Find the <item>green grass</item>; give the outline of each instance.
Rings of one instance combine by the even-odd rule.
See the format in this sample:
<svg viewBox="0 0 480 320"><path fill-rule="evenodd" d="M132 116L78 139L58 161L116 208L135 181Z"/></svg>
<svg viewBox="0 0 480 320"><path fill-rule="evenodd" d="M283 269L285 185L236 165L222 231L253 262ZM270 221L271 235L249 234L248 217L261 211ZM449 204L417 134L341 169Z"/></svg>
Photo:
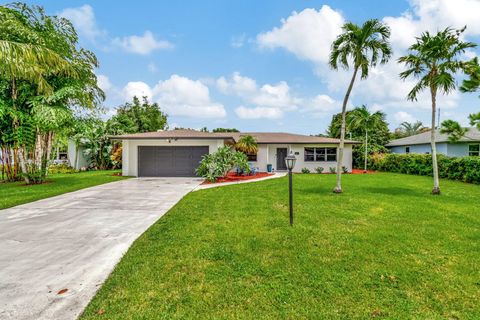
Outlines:
<svg viewBox="0 0 480 320"><path fill-rule="evenodd" d="M24 182L6 183L0 183L0 209L3 209L30 202L54 196L73 191L118 180L125 179L125 177L113 176L113 173L119 171L88 171L86 172L67 174L53 174L48 176L47 183L43 184L26 186Z"/></svg>
<svg viewBox="0 0 480 320"><path fill-rule="evenodd" d="M344 175L344 194L332 194L335 175L294 175L295 225L291 228L288 223L288 191L286 178L205 190L189 194L136 241L87 308L81 319L370 319L480 319L480 186L442 180L442 196L430 196L432 181L427 177L383 173L371 175Z"/></svg>

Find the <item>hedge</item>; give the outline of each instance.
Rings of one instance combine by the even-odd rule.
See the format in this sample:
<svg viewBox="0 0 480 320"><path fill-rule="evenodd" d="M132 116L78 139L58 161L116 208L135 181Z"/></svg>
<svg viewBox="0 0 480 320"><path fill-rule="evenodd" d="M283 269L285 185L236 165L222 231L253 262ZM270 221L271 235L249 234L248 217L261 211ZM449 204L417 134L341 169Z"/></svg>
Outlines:
<svg viewBox="0 0 480 320"><path fill-rule="evenodd" d="M369 163L371 169L380 171L395 172L400 173L433 176L432 160L432 156L427 154L372 154ZM439 177L471 183L480 184L480 157L449 157L439 154L438 157Z"/></svg>

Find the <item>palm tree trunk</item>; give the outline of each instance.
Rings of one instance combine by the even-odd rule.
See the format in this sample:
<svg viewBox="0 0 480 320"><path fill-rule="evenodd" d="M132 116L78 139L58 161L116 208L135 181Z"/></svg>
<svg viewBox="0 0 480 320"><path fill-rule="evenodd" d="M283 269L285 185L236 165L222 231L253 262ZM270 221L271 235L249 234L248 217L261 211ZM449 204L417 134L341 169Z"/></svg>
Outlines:
<svg viewBox="0 0 480 320"><path fill-rule="evenodd" d="M20 145L18 145L18 156L19 164L23 174L24 179L26 183L26 184L30 184L30 180L28 176L28 173L26 165L25 154L24 146ZM16 82L14 78L12 81L12 93L13 109L16 110L16 105L17 93ZM15 114L13 121L14 132L17 132L19 128L18 119L17 120L17 115Z"/></svg>
<svg viewBox="0 0 480 320"><path fill-rule="evenodd" d="M367 165L368 149L368 131L366 128L365 143L365 151L364 158L365 156L364 163L364 173L368 172L367 171Z"/></svg>
<svg viewBox="0 0 480 320"><path fill-rule="evenodd" d="M431 136L432 161L433 171L434 185L432 190L432 194L436 195L440 194L439 178L438 169L437 157L436 146L436 88L431 87L432 110Z"/></svg>
<svg viewBox="0 0 480 320"><path fill-rule="evenodd" d="M341 178L342 171L341 168L343 162L344 146L345 135L346 127L346 109L347 105L353 86L358 71L358 67L355 67L353 75L343 101L342 110L342 119L341 128L340 141L338 153L336 172L336 186L333 191L335 193L342 193Z"/></svg>

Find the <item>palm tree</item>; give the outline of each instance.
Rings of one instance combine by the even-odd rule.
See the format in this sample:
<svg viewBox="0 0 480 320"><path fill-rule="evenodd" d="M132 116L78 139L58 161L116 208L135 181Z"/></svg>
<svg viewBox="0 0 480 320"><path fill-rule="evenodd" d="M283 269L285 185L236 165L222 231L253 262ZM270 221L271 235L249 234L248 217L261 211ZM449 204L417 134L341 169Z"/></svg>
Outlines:
<svg viewBox="0 0 480 320"><path fill-rule="evenodd" d="M424 132L427 128L422 125L424 124L420 121L417 121L413 123L407 122L402 122L400 125L400 129L404 136L406 137L418 134Z"/></svg>
<svg viewBox="0 0 480 320"><path fill-rule="evenodd" d="M447 94L456 89L455 77L455 73L465 68L464 62L460 61L458 56L466 51L465 50L476 46L474 43L461 41L460 36L466 29L456 30L447 28L433 35L428 32L424 32L421 36L416 38L416 43L409 47L409 54L398 59L398 61L405 64L407 69L400 74L400 78L404 80L410 77L418 78L418 81L408 94L408 100L416 101L419 93L425 89L429 89L431 97L432 108L431 117L431 141L434 184L431 194L440 194L436 146L435 138L436 112L436 101L438 92Z"/></svg>
<svg viewBox="0 0 480 320"><path fill-rule="evenodd" d="M379 127L379 125L385 121L386 114L380 111L373 112L372 114L364 104L360 107L356 107L353 111L349 113L348 120L349 127L354 130L356 129L364 131L364 138L365 136L364 145L365 148L364 153L364 172L367 172L368 148L368 135L369 131L372 132Z"/></svg>
<svg viewBox="0 0 480 320"><path fill-rule="evenodd" d="M235 145L235 149L242 152L246 154L257 154L258 150L258 145L256 140L253 136L249 135L243 135L245 136L241 136L237 143Z"/></svg>
<svg viewBox="0 0 480 320"><path fill-rule="evenodd" d="M390 28L376 19L366 21L362 26L349 22L343 25L342 32L333 43L329 60L330 67L337 71L340 65L345 69L349 69L351 63L353 67L353 74L344 98L342 108L342 122L336 172L337 172L336 182L336 186L333 191L336 193L342 193L341 178L345 136L346 118L346 109L349 97L359 70L361 71L361 79L367 79L369 72L369 68L377 65L378 63L383 64L387 63L393 53L389 42L390 32Z"/></svg>

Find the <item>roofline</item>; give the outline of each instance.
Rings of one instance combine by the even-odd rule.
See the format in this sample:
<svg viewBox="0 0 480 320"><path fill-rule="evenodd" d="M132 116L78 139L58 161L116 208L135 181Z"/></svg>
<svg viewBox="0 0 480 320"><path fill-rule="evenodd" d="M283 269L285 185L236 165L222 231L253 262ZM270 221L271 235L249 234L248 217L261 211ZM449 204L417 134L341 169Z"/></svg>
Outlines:
<svg viewBox="0 0 480 320"><path fill-rule="evenodd" d="M132 137L112 136L108 136L108 139L113 140L165 140L169 139L176 140L208 140L225 139L229 139L236 140L231 136L207 137Z"/></svg>

